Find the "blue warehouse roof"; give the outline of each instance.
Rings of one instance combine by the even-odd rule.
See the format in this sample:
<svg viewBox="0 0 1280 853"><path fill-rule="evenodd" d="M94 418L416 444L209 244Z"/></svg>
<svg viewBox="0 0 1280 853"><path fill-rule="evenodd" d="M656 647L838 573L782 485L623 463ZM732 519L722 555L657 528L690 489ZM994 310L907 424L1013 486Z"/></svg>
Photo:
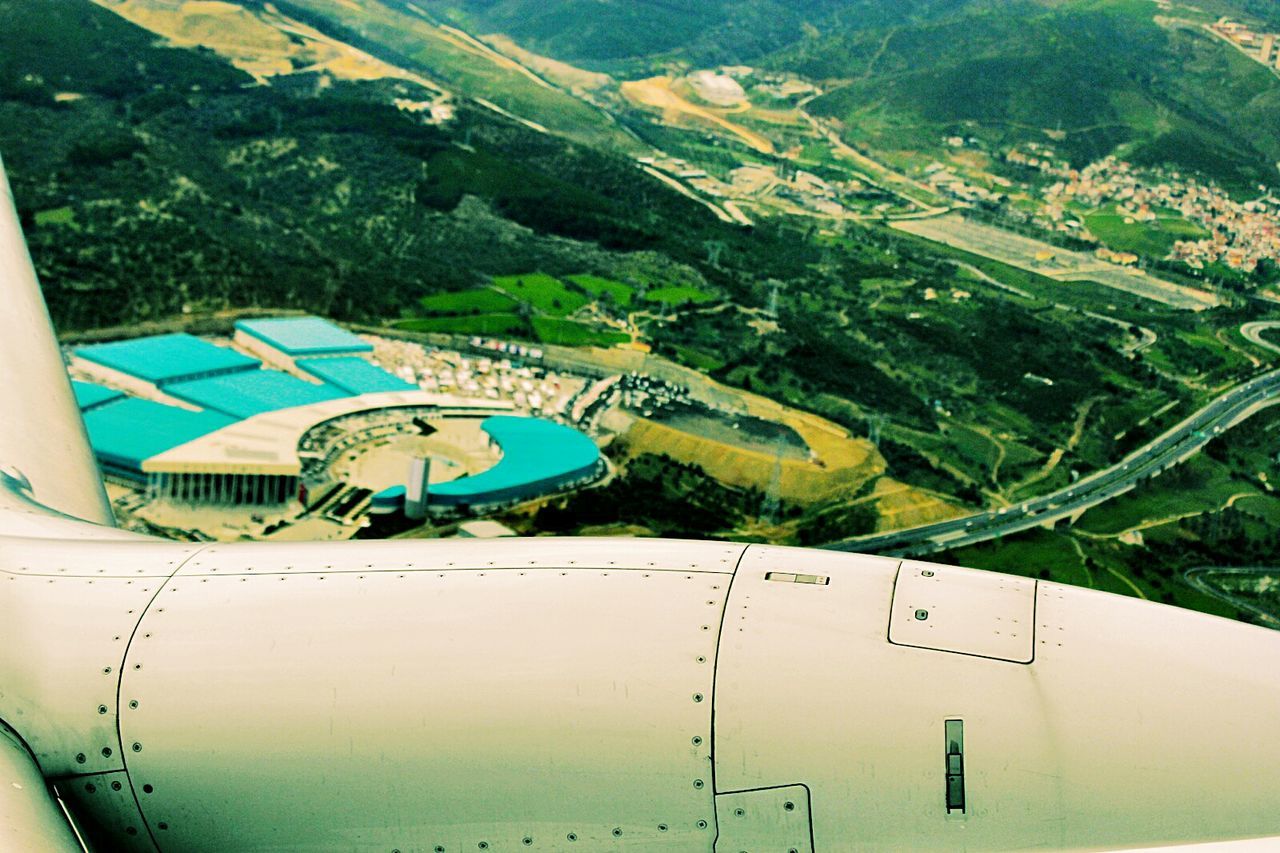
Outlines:
<svg viewBox="0 0 1280 853"><path fill-rule="evenodd" d="M267 369L246 372L168 385L165 389L169 394L207 409L212 409L238 419L242 419L266 412L298 406L308 405L349 396L346 392L328 385L315 385L281 372Z"/></svg>
<svg viewBox="0 0 1280 853"><path fill-rule="evenodd" d="M339 388L353 395L372 393L419 390L416 386L405 381L359 357L351 356L334 357L296 360L297 367L331 385Z"/></svg>
<svg viewBox="0 0 1280 853"><path fill-rule="evenodd" d="M122 392L97 384L72 380L72 386L78 407L84 412L125 396Z"/></svg>
<svg viewBox="0 0 1280 853"><path fill-rule="evenodd" d="M180 333L80 347L75 352L82 358L158 385L200 377L253 369L261 363L229 348L218 346L188 334Z"/></svg>
<svg viewBox="0 0 1280 853"><path fill-rule="evenodd" d="M301 357L312 355L371 352L374 348L364 340L328 321L315 317L296 317L255 320L241 320L234 323L237 329L255 337L287 355Z"/></svg>
<svg viewBox="0 0 1280 853"><path fill-rule="evenodd" d="M600 458L598 448L586 435L574 429L546 420L508 416L495 416L486 419L481 426L502 449L503 456L495 466L481 473L430 487L430 502L449 505L493 503L532 497L555 490L562 485L592 474Z"/></svg>
<svg viewBox="0 0 1280 853"><path fill-rule="evenodd" d="M85 411L84 418L94 452L102 463L140 473L144 460L234 423L232 418L213 412L195 412L142 399L126 397Z"/></svg>

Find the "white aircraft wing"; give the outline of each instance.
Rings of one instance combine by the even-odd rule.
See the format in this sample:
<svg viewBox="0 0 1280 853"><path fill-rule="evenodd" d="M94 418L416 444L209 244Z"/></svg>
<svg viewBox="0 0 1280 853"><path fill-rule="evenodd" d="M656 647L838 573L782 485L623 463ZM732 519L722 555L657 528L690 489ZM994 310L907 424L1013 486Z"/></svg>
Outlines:
<svg viewBox="0 0 1280 853"><path fill-rule="evenodd" d="M106 526L115 525L98 468L94 459L21 229L4 166L0 161L0 395L0 510L7 510L0 531L11 531L18 522L29 528L32 514L41 509Z"/></svg>

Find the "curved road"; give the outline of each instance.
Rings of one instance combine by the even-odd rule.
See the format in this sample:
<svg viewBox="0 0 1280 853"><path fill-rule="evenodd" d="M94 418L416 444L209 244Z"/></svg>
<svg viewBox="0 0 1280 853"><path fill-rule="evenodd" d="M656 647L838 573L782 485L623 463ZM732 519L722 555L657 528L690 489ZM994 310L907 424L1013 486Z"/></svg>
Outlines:
<svg viewBox="0 0 1280 853"><path fill-rule="evenodd" d="M1153 477L1193 456L1218 435L1268 406L1280 403L1280 370L1272 370L1233 388L1115 465L1086 476L1067 488L1012 506L913 528L845 540L825 546L829 549L895 556L918 556L981 542L1081 515L1084 511L1133 489L1140 481Z"/></svg>
<svg viewBox="0 0 1280 853"><path fill-rule="evenodd" d="M1267 624L1273 626L1280 625L1280 615L1261 606L1254 600L1230 593L1204 580L1201 576L1208 574L1221 574L1275 577L1280 577L1280 568L1255 566L1247 567L1230 567L1202 566L1183 571L1183 578L1190 586L1207 595L1217 598L1258 617Z"/></svg>
<svg viewBox="0 0 1280 853"><path fill-rule="evenodd" d="M1280 321L1256 321L1242 325L1240 331L1243 337L1251 343L1276 353L1280 354L1280 345L1263 337L1263 332L1274 329L1280 329Z"/></svg>

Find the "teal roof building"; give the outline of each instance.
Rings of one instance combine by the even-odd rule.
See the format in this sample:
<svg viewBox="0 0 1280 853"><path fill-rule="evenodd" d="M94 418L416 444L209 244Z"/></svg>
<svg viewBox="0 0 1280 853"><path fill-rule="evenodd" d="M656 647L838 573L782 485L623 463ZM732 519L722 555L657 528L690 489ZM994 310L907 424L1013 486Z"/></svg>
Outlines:
<svg viewBox="0 0 1280 853"><path fill-rule="evenodd" d="M122 396L112 401L84 411L83 416L93 450L103 468L109 472L135 478L140 475L145 460L235 423L236 419L216 412L196 412L147 400Z"/></svg>
<svg viewBox="0 0 1280 853"><path fill-rule="evenodd" d="M431 486L428 505L435 507L465 507L506 503L529 499L554 492L595 476L603 464L599 450L590 438L577 430L548 420L510 416L494 416L485 419L480 425L502 452L502 457L495 466L481 473Z"/></svg>
<svg viewBox="0 0 1280 853"><path fill-rule="evenodd" d="M261 363L230 348L218 346L202 339L185 333L180 333L78 347L75 352L81 358L161 387L174 382L188 381L258 369Z"/></svg>
<svg viewBox="0 0 1280 853"><path fill-rule="evenodd" d="M298 368L334 387L341 389L351 395L419 390L417 386L404 381L385 370L357 356L338 356L334 357L299 359L295 363Z"/></svg>
<svg viewBox="0 0 1280 853"><path fill-rule="evenodd" d="M94 383L72 380L72 386L78 408L83 412L90 410L125 396L122 392Z"/></svg>
<svg viewBox="0 0 1280 853"><path fill-rule="evenodd" d="M349 396L350 394L334 386L313 384L279 371L270 370L253 371L177 383L165 386L166 393L209 410L215 410L238 420L271 411L308 405Z"/></svg>
<svg viewBox="0 0 1280 853"><path fill-rule="evenodd" d="M309 317L296 317L247 320L240 320L235 323L235 329L259 340L278 351L292 357L300 358L329 355L369 353L373 351L372 345L350 332L326 320Z"/></svg>

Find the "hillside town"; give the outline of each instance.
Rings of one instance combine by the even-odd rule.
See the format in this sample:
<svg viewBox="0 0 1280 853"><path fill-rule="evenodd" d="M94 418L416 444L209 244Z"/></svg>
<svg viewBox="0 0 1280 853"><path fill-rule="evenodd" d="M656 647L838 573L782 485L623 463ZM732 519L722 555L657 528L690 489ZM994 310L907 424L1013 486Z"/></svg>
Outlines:
<svg viewBox="0 0 1280 853"><path fill-rule="evenodd" d="M1224 17L1208 27L1211 32L1233 44L1249 57L1270 68L1280 71L1280 34L1269 32L1256 32L1246 25Z"/></svg>
<svg viewBox="0 0 1280 853"><path fill-rule="evenodd" d="M1081 212L1113 206L1126 224L1155 223L1166 217L1180 217L1203 228L1208 236L1175 241L1167 259L1184 262L1190 269L1201 270L1216 265L1251 275L1262 263L1280 260L1280 200L1273 193L1248 201L1238 201L1218 186L1175 171L1142 169L1112 156L1078 170L1056 158L1048 146L1030 145L1008 151L1003 158L1008 163L1037 170L1055 180L1040 191L1044 204L1035 222L1043 227L1097 242L1097 237L1089 233Z"/></svg>

